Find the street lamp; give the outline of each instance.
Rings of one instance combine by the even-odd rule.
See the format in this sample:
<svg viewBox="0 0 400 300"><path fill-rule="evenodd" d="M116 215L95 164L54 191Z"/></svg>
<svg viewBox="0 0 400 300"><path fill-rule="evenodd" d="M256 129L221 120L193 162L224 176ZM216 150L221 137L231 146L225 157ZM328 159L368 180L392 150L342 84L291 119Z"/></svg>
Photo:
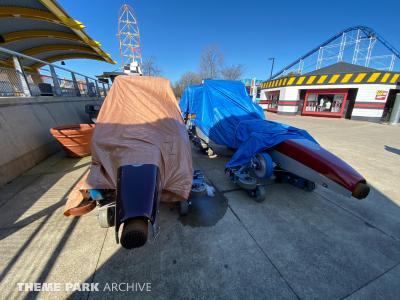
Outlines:
<svg viewBox="0 0 400 300"><path fill-rule="evenodd" d="M272 61L270 76L270 79L272 79L274 65L275 59L275 57L270 58L268 59Z"/></svg>

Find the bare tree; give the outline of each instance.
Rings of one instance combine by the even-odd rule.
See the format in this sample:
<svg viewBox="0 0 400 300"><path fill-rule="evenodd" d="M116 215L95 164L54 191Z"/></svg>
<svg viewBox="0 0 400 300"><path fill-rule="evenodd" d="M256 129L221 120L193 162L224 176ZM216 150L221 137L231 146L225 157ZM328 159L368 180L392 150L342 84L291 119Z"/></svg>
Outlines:
<svg viewBox="0 0 400 300"><path fill-rule="evenodd" d="M188 72L184 73L181 77L175 84L173 88L175 93L176 97L180 98L185 88L189 85L200 84L202 80L200 75L196 73L192 72Z"/></svg>
<svg viewBox="0 0 400 300"><path fill-rule="evenodd" d="M239 64L235 65L233 65L224 67L221 72L222 78L228 80L237 80L241 79L244 73L244 69L243 65Z"/></svg>
<svg viewBox="0 0 400 300"><path fill-rule="evenodd" d="M159 76L161 73L161 71L157 65L156 62L155 58L152 56L148 58L147 58L142 62L142 66L141 66L143 74L143 75L148 76Z"/></svg>
<svg viewBox="0 0 400 300"><path fill-rule="evenodd" d="M224 61L224 59L223 55L219 49L218 46L214 45L210 45L203 50L200 59L200 73L203 79L214 79L218 77Z"/></svg>

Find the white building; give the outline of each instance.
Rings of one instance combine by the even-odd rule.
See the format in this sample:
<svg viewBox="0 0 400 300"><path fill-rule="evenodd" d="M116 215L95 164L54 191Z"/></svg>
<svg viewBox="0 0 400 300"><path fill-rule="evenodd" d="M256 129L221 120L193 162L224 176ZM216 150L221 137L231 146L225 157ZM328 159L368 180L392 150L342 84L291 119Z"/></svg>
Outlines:
<svg viewBox="0 0 400 300"><path fill-rule="evenodd" d="M347 63L342 62L302 75L290 75L261 83L260 105L265 110L282 114L298 114L312 116L329 117L367 120L376 122L389 119L396 95L400 90L400 73L381 71Z"/></svg>

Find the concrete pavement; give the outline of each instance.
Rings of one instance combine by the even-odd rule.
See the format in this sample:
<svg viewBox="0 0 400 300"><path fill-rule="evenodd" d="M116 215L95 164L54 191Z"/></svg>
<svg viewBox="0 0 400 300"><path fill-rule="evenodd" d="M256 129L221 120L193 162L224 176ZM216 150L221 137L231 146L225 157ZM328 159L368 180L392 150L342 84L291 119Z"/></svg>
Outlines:
<svg viewBox="0 0 400 300"><path fill-rule="evenodd" d="M116 245L113 228L103 229L98 226L95 211L82 218L66 218L61 214L66 194L89 166L89 159L68 159L59 154L53 156L0 190L0 299L28 298L53 299L57 298L88 299L107 298L196 299L262 299L281 298L288 299L303 298L397 299L400 294L398 279L400 275L400 194L395 184L399 177L400 155L396 154L396 149L400 149L400 128L355 121L267 115L272 119L307 129L327 148L346 160L362 173L373 186L372 194L363 201L347 199L319 188L310 193L286 184L265 183L268 194L265 203L256 203L229 181L224 172L225 157L211 159L193 151L194 165L205 172L207 178L217 189L215 197L194 198L188 217L179 217L176 206L166 204L161 207L160 222L161 230L156 240L137 250L128 251ZM64 283L97 283L100 289L111 283L151 282L151 292L93 292L65 291ZM17 282L42 282L63 284L60 292L27 293L18 291Z"/></svg>

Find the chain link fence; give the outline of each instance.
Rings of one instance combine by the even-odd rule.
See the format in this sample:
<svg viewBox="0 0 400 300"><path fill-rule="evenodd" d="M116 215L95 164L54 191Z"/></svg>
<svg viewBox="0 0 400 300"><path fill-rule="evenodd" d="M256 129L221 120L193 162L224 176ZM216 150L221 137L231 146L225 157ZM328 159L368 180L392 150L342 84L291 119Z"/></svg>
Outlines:
<svg viewBox="0 0 400 300"><path fill-rule="evenodd" d="M24 93L20 79L20 75L17 71L13 69L0 67L0 97L20 96L24 96Z"/></svg>

